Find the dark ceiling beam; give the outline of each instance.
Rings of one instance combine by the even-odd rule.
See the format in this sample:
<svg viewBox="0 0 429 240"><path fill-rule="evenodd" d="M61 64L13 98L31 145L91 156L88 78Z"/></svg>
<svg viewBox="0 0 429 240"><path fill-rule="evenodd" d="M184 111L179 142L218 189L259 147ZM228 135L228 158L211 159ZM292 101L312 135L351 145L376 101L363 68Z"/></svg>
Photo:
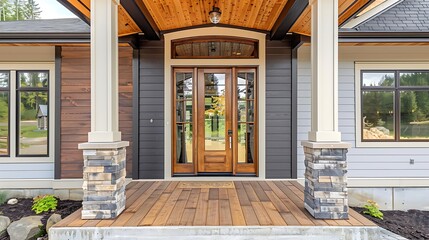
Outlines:
<svg viewBox="0 0 429 240"><path fill-rule="evenodd" d="M90 19L82 13L67 0L57 0L57 1L74 14L82 20L89 25L90 25Z"/></svg>
<svg viewBox="0 0 429 240"><path fill-rule="evenodd" d="M272 28L270 38L272 40L280 40L284 39L289 31L301 15L307 6L308 6L309 2L308 0L288 0L286 4Z"/></svg>
<svg viewBox="0 0 429 240"><path fill-rule="evenodd" d="M121 0L121 4L143 32L146 39L151 40L160 40L161 38L160 32L156 24L145 5L144 5L142 0Z"/></svg>

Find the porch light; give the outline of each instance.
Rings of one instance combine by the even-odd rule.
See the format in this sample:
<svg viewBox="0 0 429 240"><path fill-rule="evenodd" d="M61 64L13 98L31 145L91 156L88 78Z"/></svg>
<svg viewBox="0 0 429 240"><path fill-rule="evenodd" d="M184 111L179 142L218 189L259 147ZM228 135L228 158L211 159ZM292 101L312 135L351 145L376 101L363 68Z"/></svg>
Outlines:
<svg viewBox="0 0 429 240"><path fill-rule="evenodd" d="M220 22L221 17L221 13L219 8L214 6L213 5L212 11L209 12L210 21L214 24L216 24Z"/></svg>

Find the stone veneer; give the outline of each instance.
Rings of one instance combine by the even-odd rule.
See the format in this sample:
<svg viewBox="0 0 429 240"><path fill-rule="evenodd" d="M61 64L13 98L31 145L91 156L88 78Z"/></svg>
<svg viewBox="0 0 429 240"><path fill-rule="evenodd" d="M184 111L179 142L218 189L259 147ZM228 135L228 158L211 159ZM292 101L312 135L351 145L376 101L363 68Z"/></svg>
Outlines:
<svg viewBox="0 0 429 240"><path fill-rule="evenodd" d="M350 145L346 143L324 143L302 142L304 148L306 169L305 174L305 192L304 190L305 200L304 205L308 212L314 217L318 219L348 219L348 207L347 184L347 169L346 154Z"/></svg>
<svg viewBox="0 0 429 240"><path fill-rule="evenodd" d="M83 197L82 219L109 219L117 217L125 208L125 203L126 199L125 192L126 160L126 147L130 143L126 142L117 142L115 143L87 143L79 144L79 149L83 149L84 162L83 175L83 190L84 194Z"/></svg>

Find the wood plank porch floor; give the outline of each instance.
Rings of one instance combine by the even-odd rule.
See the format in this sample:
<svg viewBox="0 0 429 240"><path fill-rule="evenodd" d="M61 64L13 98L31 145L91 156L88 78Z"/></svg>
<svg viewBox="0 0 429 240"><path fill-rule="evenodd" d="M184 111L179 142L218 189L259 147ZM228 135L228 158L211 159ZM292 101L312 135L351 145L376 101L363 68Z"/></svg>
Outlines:
<svg viewBox="0 0 429 240"><path fill-rule="evenodd" d="M80 209L58 223L53 227L70 227L149 226L377 226L350 208L349 220L316 220L305 210L303 202L304 196L302 185L295 181L248 181L214 182L197 182L193 186L191 182L169 181L134 181L127 185L126 193L127 199L125 211L117 219L107 220L80 220Z"/></svg>

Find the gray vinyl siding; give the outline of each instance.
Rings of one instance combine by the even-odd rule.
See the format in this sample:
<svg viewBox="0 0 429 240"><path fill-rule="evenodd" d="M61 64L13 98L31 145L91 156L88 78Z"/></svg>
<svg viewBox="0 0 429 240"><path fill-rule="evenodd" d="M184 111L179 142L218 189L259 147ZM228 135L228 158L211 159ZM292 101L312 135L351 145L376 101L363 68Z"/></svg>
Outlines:
<svg viewBox="0 0 429 240"><path fill-rule="evenodd" d="M151 41L149 42L142 42L140 48L139 109L139 147L138 174L140 179L160 179L164 178L164 41ZM153 118L153 124L149 121Z"/></svg>
<svg viewBox="0 0 429 240"><path fill-rule="evenodd" d="M291 62L291 48L287 42L272 42L268 41L266 51L266 141L266 178L292 178L292 170L291 145L292 141L291 126L292 105L291 101L292 91Z"/></svg>
<svg viewBox="0 0 429 240"><path fill-rule="evenodd" d="M4 163L0 164L0 179L54 179L54 163L32 163L26 162L24 163Z"/></svg>
<svg viewBox="0 0 429 240"><path fill-rule="evenodd" d="M429 57L426 46L408 46L404 47L398 46L348 46L350 47L339 47L339 129L342 134L342 140L351 143L353 147L349 150L348 157L348 178L425 178L429 177L429 148L373 148L356 147L355 142L355 81L354 70L355 62L407 62L424 61L429 62ZM310 110L311 83L311 77L310 48L306 46L299 49L298 60L298 138L298 148L297 152L298 158L298 178L303 178L305 169L303 150L299 142L307 139L307 134L310 129L311 109ZM415 164L410 166L409 162L410 158L415 159Z"/></svg>

